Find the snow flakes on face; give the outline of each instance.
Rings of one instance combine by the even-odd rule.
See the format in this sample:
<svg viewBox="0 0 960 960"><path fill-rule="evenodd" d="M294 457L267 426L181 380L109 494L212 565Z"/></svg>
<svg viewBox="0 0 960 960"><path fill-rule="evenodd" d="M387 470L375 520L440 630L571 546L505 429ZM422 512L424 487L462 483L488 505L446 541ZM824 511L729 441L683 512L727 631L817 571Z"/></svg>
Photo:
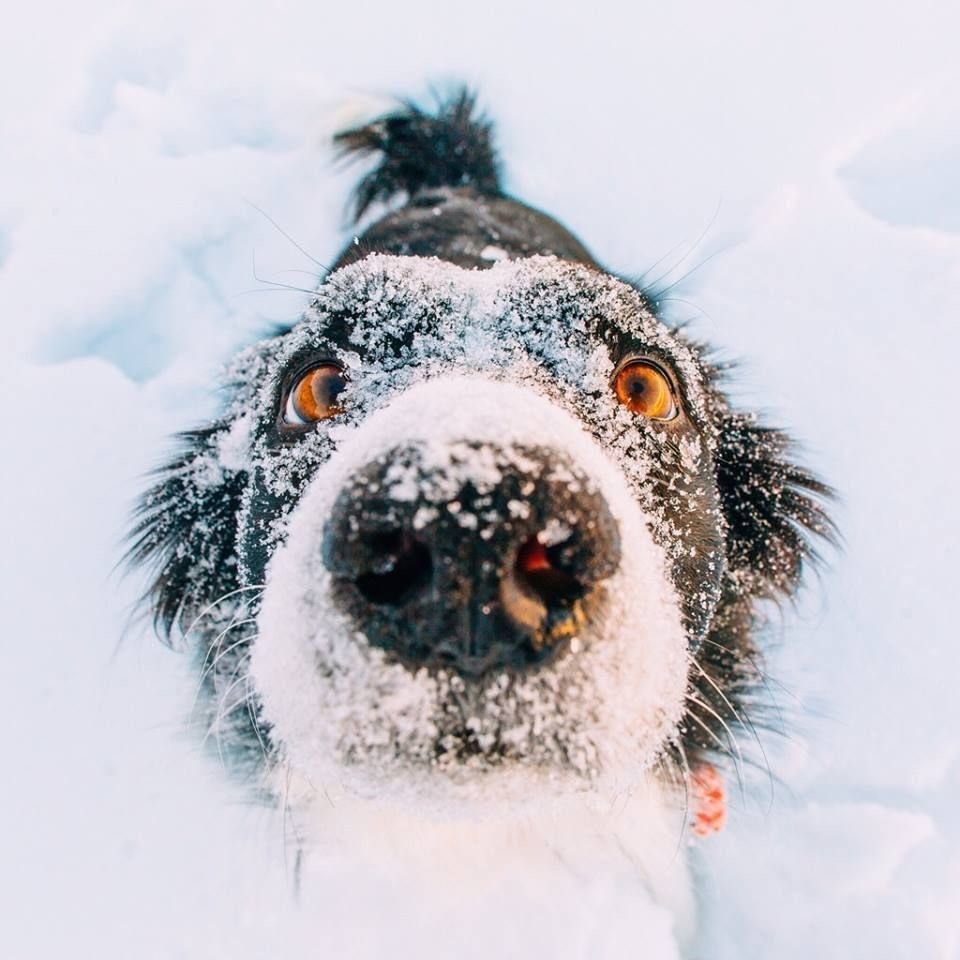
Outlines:
<svg viewBox="0 0 960 960"><path fill-rule="evenodd" d="M527 388L482 379L447 376L416 385L357 428L318 473L289 520L289 538L270 565L250 674L263 702L263 715L292 767L318 784L336 780L358 790L440 796L449 789L464 797L482 789L474 775L525 772L550 777L555 788L565 783L601 782L616 790L630 784L647 768L675 728L682 713L687 670L687 643L680 612L664 563L623 472L571 416ZM427 491L430 506L445 510L465 478L480 488L500 480L495 463L458 457L461 438L509 451L548 439L559 460L589 465L589 475L616 519L624 546L622 563L604 583L605 605L596 620L585 625L564 656L535 672L513 674L497 673L469 682L448 671L411 671L369 643L337 606L320 547L337 495L364 465L394 449L398 435L421 453L420 469L457 480L450 488ZM401 494L422 495L397 474ZM521 407L527 412L522 421L511 414ZM485 787L500 790L498 776Z"/></svg>
<svg viewBox="0 0 960 960"><path fill-rule="evenodd" d="M349 774L356 786L405 776L408 785L427 769L448 785L479 769L540 771L551 776L628 781L647 768L675 731L682 710L688 655L713 612L723 568L722 523L713 493L708 397L694 353L652 316L635 290L603 274L547 257L498 263L486 271L467 271L439 261L373 256L329 276L298 326L238 358L232 379L247 386L234 397L232 429L220 440L220 456L234 467L244 461L249 477L238 521L238 552L242 583L267 584L253 649L253 685L274 745L304 773L322 778ZM428 524L438 510L456 511L455 489L464 478L495 487L501 464L483 461L485 437L516 459L526 445L547 446L576 465L605 496L620 528L623 560L604 585L605 601L559 659L533 672L468 681L442 671L414 673L369 642L331 599L329 574L320 559L323 524L341 490L362 467L400 443L414 444L422 457L417 473L400 467L390 476L394 498L419 498L418 523ZM672 372L683 414L671 423L648 422L619 405L609 383L618 364L632 355L649 356ZM340 363L348 376L342 414L292 438L277 426L291 382L311 364ZM474 517L467 515L464 535L484 536ZM521 517L525 504L518 498L509 511Z"/></svg>
<svg viewBox="0 0 960 960"><path fill-rule="evenodd" d="M467 271L441 261L373 255L328 277L305 316L286 337L264 343L256 380L249 380L249 357L238 380L257 383L258 392L237 397L235 411L255 408L262 428L251 449L259 480L269 493L291 506L319 465L332 455L338 443L370 414L419 381L454 371L525 383L571 413L622 464L650 513L658 512L643 474L650 460L663 461L673 475L672 497L687 497L677 467L703 474L711 468L700 441L713 445L702 372L694 353L649 312L636 290L604 274L546 256L498 263L488 270ZM343 395L344 415L321 424L295 445L277 444L269 428L274 424L285 378L297 363L332 359L344 366L351 381ZM618 405L609 384L618 360L634 352L657 357L675 372L685 415L676 425L652 424ZM671 519L661 516L656 538L669 548L683 533L670 528ZM267 532L270 550L286 536L282 509ZM250 522L249 511L243 511L241 528Z"/></svg>

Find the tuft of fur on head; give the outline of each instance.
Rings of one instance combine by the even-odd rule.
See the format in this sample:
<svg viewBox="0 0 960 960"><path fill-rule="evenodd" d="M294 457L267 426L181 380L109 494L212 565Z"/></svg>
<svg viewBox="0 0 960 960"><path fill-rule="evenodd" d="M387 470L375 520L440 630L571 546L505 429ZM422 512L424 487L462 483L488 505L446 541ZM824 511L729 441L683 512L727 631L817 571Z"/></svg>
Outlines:
<svg viewBox="0 0 960 960"><path fill-rule="evenodd" d="M359 220L374 202L387 201L402 192L411 198L422 189L445 187L471 187L484 194L495 195L500 193L499 163L492 141L492 125L476 111L476 94L464 88L448 99L439 101L436 113L431 116L411 101L366 125L339 132L333 139L342 157L378 156L379 164L361 179L354 191L354 219Z"/></svg>

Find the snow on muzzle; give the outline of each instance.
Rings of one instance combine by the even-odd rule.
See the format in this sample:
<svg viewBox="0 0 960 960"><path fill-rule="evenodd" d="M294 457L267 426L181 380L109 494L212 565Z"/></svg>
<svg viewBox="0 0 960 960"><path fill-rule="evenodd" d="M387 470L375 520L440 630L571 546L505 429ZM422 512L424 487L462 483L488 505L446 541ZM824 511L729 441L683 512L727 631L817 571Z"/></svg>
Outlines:
<svg viewBox="0 0 960 960"><path fill-rule="evenodd" d="M470 377L447 376L415 384L355 427L337 426L337 450L315 476L289 519L288 536L270 563L250 669L265 717L289 761L309 773L323 775L350 768L378 782L407 770L476 769L479 763L506 769L567 770L579 775L643 770L674 733L683 709L688 647L663 550L656 545L626 475L573 416L531 388Z"/></svg>

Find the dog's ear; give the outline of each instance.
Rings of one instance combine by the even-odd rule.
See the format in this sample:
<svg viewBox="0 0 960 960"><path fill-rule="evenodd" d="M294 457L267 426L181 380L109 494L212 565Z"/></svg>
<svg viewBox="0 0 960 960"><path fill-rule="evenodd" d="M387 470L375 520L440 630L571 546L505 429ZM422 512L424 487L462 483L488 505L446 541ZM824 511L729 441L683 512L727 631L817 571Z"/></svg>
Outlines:
<svg viewBox="0 0 960 960"><path fill-rule="evenodd" d="M760 597L781 597L791 595L798 586L805 563L818 560L813 540L818 537L832 543L836 541L836 530L825 508L833 496L832 490L794 462L791 441L782 431L764 426L753 415L725 412L720 419L719 440L715 457L718 487L728 528L727 557L729 572L740 593Z"/></svg>
<svg viewBox="0 0 960 960"><path fill-rule="evenodd" d="M206 606L237 588L236 545L236 519L245 482L244 472L226 470L219 461L217 444L229 426L224 422L178 435L182 448L170 462L154 472L155 482L137 504L126 561L147 566L152 574L144 600L151 606L157 631L169 642L175 627L186 628L186 620L195 616Z"/></svg>

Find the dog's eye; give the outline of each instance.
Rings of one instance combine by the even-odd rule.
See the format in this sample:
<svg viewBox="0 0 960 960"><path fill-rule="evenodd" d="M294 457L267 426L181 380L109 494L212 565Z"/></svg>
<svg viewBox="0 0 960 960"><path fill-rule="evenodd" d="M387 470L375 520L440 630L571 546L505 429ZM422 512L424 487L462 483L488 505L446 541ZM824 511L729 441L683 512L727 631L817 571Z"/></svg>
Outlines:
<svg viewBox="0 0 960 960"><path fill-rule="evenodd" d="M343 370L335 364L323 364L307 371L297 380L288 396L284 413L284 421L291 424L308 424L331 418L342 412L342 407L338 402L339 396L347 385L347 379Z"/></svg>
<svg viewBox="0 0 960 960"><path fill-rule="evenodd" d="M647 418L665 421L673 419L678 411L672 385L666 374L655 364L646 360L632 360L623 365L615 374L613 384L618 400L631 411Z"/></svg>

